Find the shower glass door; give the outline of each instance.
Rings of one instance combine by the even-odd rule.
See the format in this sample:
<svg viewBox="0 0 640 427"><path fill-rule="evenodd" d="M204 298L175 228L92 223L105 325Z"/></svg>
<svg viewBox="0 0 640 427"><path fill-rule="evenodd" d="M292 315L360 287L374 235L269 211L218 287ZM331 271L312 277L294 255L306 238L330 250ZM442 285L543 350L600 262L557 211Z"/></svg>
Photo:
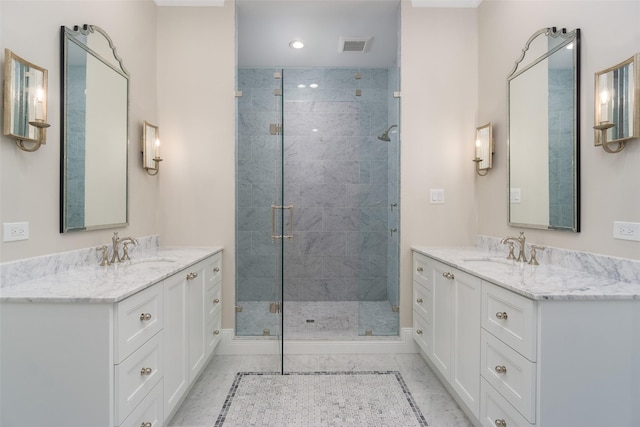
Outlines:
<svg viewBox="0 0 640 427"><path fill-rule="evenodd" d="M362 336L386 336L399 334L398 312L399 170L399 101L393 94L398 91L398 68L373 69L327 68L258 69L238 68L238 88L243 94L238 98L237 207L236 337L283 337L288 340L307 339L353 339ZM279 303L281 316L273 307Z"/></svg>
<svg viewBox="0 0 640 427"><path fill-rule="evenodd" d="M284 254L284 244L289 239L287 223L292 214L292 209L283 203L283 185L282 84L282 71L275 69L238 69L237 131L236 224L236 337L262 337L267 340L278 340L278 351L282 354L282 314Z"/></svg>

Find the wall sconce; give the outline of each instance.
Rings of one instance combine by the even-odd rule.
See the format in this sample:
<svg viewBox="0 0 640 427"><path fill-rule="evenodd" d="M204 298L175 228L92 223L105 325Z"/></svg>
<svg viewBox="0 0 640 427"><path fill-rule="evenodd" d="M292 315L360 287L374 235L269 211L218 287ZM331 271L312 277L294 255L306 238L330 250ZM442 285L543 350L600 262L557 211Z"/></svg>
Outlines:
<svg viewBox="0 0 640 427"><path fill-rule="evenodd" d="M476 129L475 154L473 161L476 165L476 171L478 175L485 176L492 167L493 146L492 129L492 123L490 122Z"/></svg>
<svg viewBox="0 0 640 427"><path fill-rule="evenodd" d="M159 171L159 163L163 160L160 156L160 143L158 126L156 126L144 121L142 147L143 168L151 175L156 175Z"/></svg>
<svg viewBox="0 0 640 427"><path fill-rule="evenodd" d="M40 146L46 143L46 128L50 126L46 121L47 87L48 71L25 60L16 55L10 49L5 49L4 115L4 125L3 130L5 135L15 138L17 146L24 151L32 152L38 150ZM34 144L29 147L25 146L25 142Z"/></svg>
<svg viewBox="0 0 640 427"><path fill-rule="evenodd" d="M601 145L604 150L609 153L618 153L624 149L628 140L640 137L640 52L621 63L602 71L595 73L595 146Z"/></svg>

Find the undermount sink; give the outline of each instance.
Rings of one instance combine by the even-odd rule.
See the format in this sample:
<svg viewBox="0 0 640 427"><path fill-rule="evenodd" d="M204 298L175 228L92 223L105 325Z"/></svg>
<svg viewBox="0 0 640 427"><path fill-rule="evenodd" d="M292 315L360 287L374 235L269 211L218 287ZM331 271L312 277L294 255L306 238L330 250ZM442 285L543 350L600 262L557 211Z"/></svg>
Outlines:
<svg viewBox="0 0 640 427"><path fill-rule="evenodd" d="M153 268L166 267L175 265L176 261L177 260L169 258L161 257L155 258L149 258L135 259L128 261L126 261L116 265L120 268L128 270L134 269Z"/></svg>
<svg viewBox="0 0 640 427"><path fill-rule="evenodd" d="M472 263L483 263L500 264L504 265L513 266L517 265L517 261L503 258L493 257L470 257L462 259L466 263L474 262Z"/></svg>

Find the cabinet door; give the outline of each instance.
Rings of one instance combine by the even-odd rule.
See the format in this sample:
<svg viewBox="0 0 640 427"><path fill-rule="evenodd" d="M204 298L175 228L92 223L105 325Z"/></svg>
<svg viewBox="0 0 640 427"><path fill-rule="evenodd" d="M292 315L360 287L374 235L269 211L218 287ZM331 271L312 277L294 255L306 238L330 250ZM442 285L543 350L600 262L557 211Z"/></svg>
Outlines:
<svg viewBox="0 0 640 427"><path fill-rule="evenodd" d="M445 265L435 262L431 262L433 282L433 314L432 349L430 359L446 380L450 380L452 339L452 302L453 282L445 276L452 270Z"/></svg>
<svg viewBox="0 0 640 427"><path fill-rule="evenodd" d="M204 365L206 358L205 325L205 285L209 277L207 276L208 269L203 264L199 264L187 270L187 298L188 304L187 308L188 342L188 356L189 378L190 381L196 377L199 371Z"/></svg>
<svg viewBox="0 0 640 427"><path fill-rule="evenodd" d="M453 282L452 299L453 325L451 373L450 383L459 396L477 418L479 411L480 377L480 340L481 292L481 280L475 277L458 270L450 269L452 276L449 280Z"/></svg>
<svg viewBox="0 0 640 427"><path fill-rule="evenodd" d="M169 415L180 400L188 386L187 341L187 319L186 315L187 299L187 282L184 275L180 273L164 281L164 311L165 315L164 330L164 358L165 364L164 389L165 415Z"/></svg>

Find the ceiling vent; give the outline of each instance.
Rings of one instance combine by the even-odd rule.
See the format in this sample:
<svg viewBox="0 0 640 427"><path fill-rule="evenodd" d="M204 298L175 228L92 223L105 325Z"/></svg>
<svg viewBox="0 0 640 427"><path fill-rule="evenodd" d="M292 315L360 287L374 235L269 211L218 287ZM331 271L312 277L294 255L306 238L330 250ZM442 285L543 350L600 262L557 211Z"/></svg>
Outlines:
<svg viewBox="0 0 640 427"><path fill-rule="evenodd" d="M362 53L368 51L369 47L371 43L372 37L340 37L339 40L338 53L349 52L357 52Z"/></svg>

